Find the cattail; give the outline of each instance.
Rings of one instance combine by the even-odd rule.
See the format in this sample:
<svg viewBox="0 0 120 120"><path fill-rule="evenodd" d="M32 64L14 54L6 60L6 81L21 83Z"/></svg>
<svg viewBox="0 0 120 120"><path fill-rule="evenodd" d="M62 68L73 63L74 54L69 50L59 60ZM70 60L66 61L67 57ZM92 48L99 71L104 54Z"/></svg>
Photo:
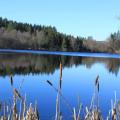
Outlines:
<svg viewBox="0 0 120 120"><path fill-rule="evenodd" d="M15 89L14 88L13 92L15 96L16 97L17 97L22 100L22 98L18 91Z"/></svg>
<svg viewBox="0 0 120 120"><path fill-rule="evenodd" d="M53 86L53 85L49 80L45 81L51 86Z"/></svg>
<svg viewBox="0 0 120 120"><path fill-rule="evenodd" d="M96 78L95 83L96 88L97 86L98 93L99 91L99 74Z"/></svg>
<svg viewBox="0 0 120 120"><path fill-rule="evenodd" d="M12 87L13 85L13 79L11 74L10 76L10 83Z"/></svg>
<svg viewBox="0 0 120 120"><path fill-rule="evenodd" d="M99 81L99 74L96 78L95 82L95 86L99 83L98 79Z"/></svg>
<svg viewBox="0 0 120 120"><path fill-rule="evenodd" d="M62 77L62 64L60 62L60 77L58 85L57 95L56 102L56 113L55 120L60 120L60 101L61 91ZM52 86L52 82L51 84L48 80L47 82Z"/></svg>
<svg viewBox="0 0 120 120"><path fill-rule="evenodd" d="M60 81L62 78L62 63L60 61Z"/></svg>
<svg viewBox="0 0 120 120"><path fill-rule="evenodd" d="M61 89L62 81L62 63L60 61L60 87Z"/></svg>

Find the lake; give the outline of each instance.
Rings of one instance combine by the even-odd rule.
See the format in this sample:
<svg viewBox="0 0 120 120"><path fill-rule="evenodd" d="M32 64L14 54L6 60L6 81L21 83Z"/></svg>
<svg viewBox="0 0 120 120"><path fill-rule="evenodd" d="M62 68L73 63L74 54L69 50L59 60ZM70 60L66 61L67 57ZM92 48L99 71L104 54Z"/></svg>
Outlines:
<svg viewBox="0 0 120 120"><path fill-rule="evenodd" d="M0 89L1 87L0 94L0 101L6 101L12 100L13 96L12 90L14 86L14 88L19 89L20 94L23 96L26 94L27 105L30 105L27 103L33 103L33 106L37 100L37 105L41 120L54 120L55 115L56 111L56 99L57 93L54 89L58 87L58 83L60 74L59 65L61 61L63 67L62 76L62 87L61 89L62 93L61 102L61 113L64 120L72 120L71 112L70 107L74 108L78 108L78 98L83 106L83 111L86 106L90 107L92 97L94 93L95 79L99 74L99 86L100 84L99 93L99 106L103 117L106 118L111 107L111 99L114 99L114 94L116 90L117 98L119 101L120 97L120 55L110 54L103 54L97 53L99 54L77 53L57 52L39 51L41 52L35 51L4 51L0 50ZM11 86L10 79L10 75L14 76L13 77L13 86ZM53 84L53 88L45 81L49 80ZM65 99L69 103L69 107L66 102L65 104Z"/></svg>

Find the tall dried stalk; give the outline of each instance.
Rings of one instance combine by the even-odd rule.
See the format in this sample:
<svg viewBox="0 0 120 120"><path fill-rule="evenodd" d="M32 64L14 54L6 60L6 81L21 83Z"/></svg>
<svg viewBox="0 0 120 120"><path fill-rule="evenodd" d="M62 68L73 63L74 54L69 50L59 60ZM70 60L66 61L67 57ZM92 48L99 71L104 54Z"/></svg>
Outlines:
<svg viewBox="0 0 120 120"><path fill-rule="evenodd" d="M94 93L95 91L96 102L97 110L99 106L99 75L98 75L95 80L95 89Z"/></svg>
<svg viewBox="0 0 120 120"><path fill-rule="evenodd" d="M16 96L14 91L13 98L13 111L12 116L12 120L18 120L17 110L16 105Z"/></svg>
<svg viewBox="0 0 120 120"><path fill-rule="evenodd" d="M85 120L102 120L102 119L99 108L99 75L98 75L95 80L95 87L93 96L91 102L90 108L89 110L86 106L86 111ZM96 100L96 104L95 102Z"/></svg>
<svg viewBox="0 0 120 120"><path fill-rule="evenodd" d="M60 108L60 96L61 92L62 78L62 63L60 63L60 76L58 85L58 89L56 101L56 113L55 120L60 120L61 119Z"/></svg>
<svg viewBox="0 0 120 120"><path fill-rule="evenodd" d="M71 105L67 99L63 96L62 92L60 92L60 95L63 101L70 112L73 113L73 109ZM51 83L52 82L48 80L46 81L58 94L58 89Z"/></svg>
<svg viewBox="0 0 120 120"><path fill-rule="evenodd" d="M13 89L13 99L13 103L12 110L8 107L11 107L7 105L5 101L2 108L2 104L0 102L0 110L3 110L3 116L0 116L0 120L40 120L39 115L36 106L36 104L34 108L32 106L32 102L29 107L28 109L26 106L26 97L24 98L22 97L17 89ZM85 120L103 120L100 112L99 105L99 76L97 76L95 80L95 87L94 94L92 98L90 108L86 107L86 113L84 119ZM60 106L60 98L63 97L61 93L62 81L62 65L60 62L60 75L58 84L58 88L55 88L51 82L47 80L47 83L51 86L57 91L56 106L56 113L55 120L62 120L62 118ZM109 115L107 116L107 120L120 120L120 101L117 101L116 92L115 93L115 100L111 102L111 108L109 112ZM72 114L73 116L73 120L80 120L82 119L80 115L81 110L82 106L82 104L79 104L78 113L74 107ZM21 102L20 112L17 111L17 100L20 100ZM11 75L10 80L11 84L12 88L13 88L13 79ZM95 104L95 100L97 100L97 104Z"/></svg>

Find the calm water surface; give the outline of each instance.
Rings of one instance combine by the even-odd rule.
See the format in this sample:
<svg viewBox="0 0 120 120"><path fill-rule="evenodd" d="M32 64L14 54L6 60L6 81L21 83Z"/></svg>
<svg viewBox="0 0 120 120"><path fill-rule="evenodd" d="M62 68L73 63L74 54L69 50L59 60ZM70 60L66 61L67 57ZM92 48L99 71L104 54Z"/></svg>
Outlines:
<svg viewBox="0 0 120 120"><path fill-rule="evenodd" d="M59 64L61 60L63 66L62 89L62 93L64 97L65 97L72 107L78 107L78 96L80 97L80 101L83 105L83 109L86 106L90 106L91 101L94 91L94 82L97 75L101 76L100 77L99 105L102 113L105 119L111 106L111 99L114 99L114 90L117 94L117 99L120 99L120 61L119 56L115 57L103 58L95 56L91 56L87 57L87 55L81 57L80 54L77 56L72 54L68 56L64 55L65 54L59 55L46 54L18 53L6 53L1 52L0 55L0 101L7 101L12 99L12 87L10 83L10 76L12 73L14 79L13 83L13 87L19 90L20 86L21 86L20 92L23 97L26 93L27 104L31 102L34 104L36 100L37 102L41 120L51 120L55 118L56 94L57 96L55 89L48 84L45 80L49 80L53 83L54 87L58 87L59 73ZM61 97L61 112L63 116L63 119L67 120L71 120L71 112L68 107L64 101ZM108 54L105 55L108 56Z"/></svg>

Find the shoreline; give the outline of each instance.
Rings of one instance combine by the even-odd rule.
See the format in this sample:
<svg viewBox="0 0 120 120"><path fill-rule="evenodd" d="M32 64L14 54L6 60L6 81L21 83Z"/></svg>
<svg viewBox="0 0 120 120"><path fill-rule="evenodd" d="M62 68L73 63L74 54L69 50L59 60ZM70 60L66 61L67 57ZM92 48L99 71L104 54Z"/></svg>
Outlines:
<svg viewBox="0 0 120 120"><path fill-rule="evenodd" d="M0 49L0 53L20 53L35 54L44 54L49 55L47 54L52 55L59 55L72 56L87 57L92 57L107 58L120 58L120 54L116 53L101 53L87 52L72 52L58 51L54 51L40 50L35 50L21 49Z"/></svg>

